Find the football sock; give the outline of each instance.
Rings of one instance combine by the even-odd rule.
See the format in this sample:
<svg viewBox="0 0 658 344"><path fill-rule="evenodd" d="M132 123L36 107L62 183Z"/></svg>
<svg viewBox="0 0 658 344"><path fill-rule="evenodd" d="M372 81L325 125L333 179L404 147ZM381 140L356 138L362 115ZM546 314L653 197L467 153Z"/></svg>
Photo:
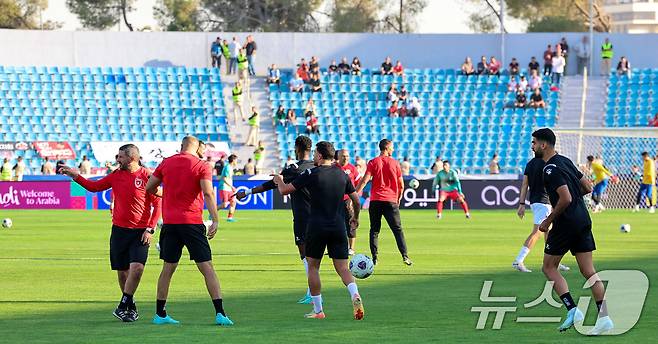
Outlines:
<svg viewBox="0 0 658 344"><path fill-rule="evenodd" d="M443 205L444 205L442 201L439 201L437 204L437 211L440 215L441 214L443 209Z"/></svg>
<svg viewBox="0 0 658 344"><path fill-rule="evenodd" d="M120 302L117 308L124 310L128 309L128 306L132 304L133 304L133 295L128 294L124 292Z"/></svg>
<svg viewBox="0 0 658 344"><path fill-rule="evenodd" d="M469 210L468 205L465 201L461 203L461 206L465 213L469 213Z"/></svg>
<svg viewBox="0 0 658 344"><path fill-rule="evenodd" d="M569 292L566 293L560 296L560 298L565 306L566 306L567 310L568 311L576 307L576 305L572 297Z"/></svg>
<svg viewBox="0 0 658 344"><path fill-rule="evenodd" d="M166 300L157 300L156 303L156 313L158 316L163 318L167 316L167 314L165 308Z"/></svg>
<svg viewBox="0 0 658 344"><path fill-rule="evenodd" d="M522 263L527 256L529 254L530 250L528 247L524 246L523 245L515 261L519 263Z"/></svg>
<svg viewBox="0 0 658 344"><path fill-rule="evenodd" d="M130 304L128 304L128 309L131 310L137 311L136 304L134 298L132 299Z"/></svg>
<svg viewBox="0 0 658 344"><path fill-rule="evenodd" d="M303 258L302 259L302 263L303 263L307 279L308 277L308 263L306 257L305 257ZM311 296L310 295L310 288L307 288L307 295Z"/></svg>
<svg viewBox="0 0 658 344"><path fill-rule="evenodd" d="M355 282L353 282L349 284L348 283L347 288L351 297L351 299L354 299L355 295L359 294L358 293L358 288Z"/></svg>
<svg viewBox="0 0 658 344"><path fill-rule="evenodd" d="M219 313L220 313L225 316L226 315L224 310L223 307L223 302L221 298L217 299L213 299L212 301L215 309L216 314Z"/></svg>
<svg viewBox="0 0 658 344"><path fill-rule="evenodd" d="M315 313L319 313L323 311L322 304L322 298L321 293L320 295L314 296L312 295L311 297L313 301L313 308Z"/></svg>

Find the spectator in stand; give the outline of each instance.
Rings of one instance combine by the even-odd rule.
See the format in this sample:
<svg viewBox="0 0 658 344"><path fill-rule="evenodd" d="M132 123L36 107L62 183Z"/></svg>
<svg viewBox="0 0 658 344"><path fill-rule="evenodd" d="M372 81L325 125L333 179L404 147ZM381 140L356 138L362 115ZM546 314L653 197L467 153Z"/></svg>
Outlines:
<svg viewBox="0 0 658 344"><path fill-rule="evenodd" d="M401 103L402 102L406 103L408 95L408 92L406 88L406 85L403 84L400 89L398 95L397 93L398 99Z"/></svg>
<svg viewBox="0 0 658 344"><path fill-rule="evenodd" d="M318 58L316 56L312 56L310 61L309 64L309 68L312 72L313 70L313 69L320 66Z"/></svg>
<svg viewBox="0 0 658 344"><path fill-rule="evenodd" d="M462 74L467 76L475 74L475 70L471 59L470 57L466 57L465 60L461 66L461 70Z"/></svg>
<svg viewBox="0 0 658 344"><path fill-rule="evenodd" d="M358 57L354 57L351 66L353 76L354 75L361 75L361 67L362 69L361 63Z"/></svg>
<svg viewBox="0 0 658 344"><path fill-rule="evenodd" d="M311 115L315 115L316 113L316 107L313 99L309 99L305 107L304 113L306 117L310 116Z"/></svg>
<svg viewBox="0 0 658 344"><path fill-rule="evenodd" d="M304 86L304 82L302 78L300 77L298 73L296 73L294 78L290 80L289 84L291 93L292 92L303 92Z"/></svg>
<svg viewBox="0 0 658 344"><path fill-rule="evenodd" d="M389 117L393 117L394 118L399 116L399 115L398 101L396 100L393 101L392 101L391 105L388 110Z"/></svg>
<svg viewBox="0 0 658 344"><path fill-rule="evenodd" d="M513 57L509 65L509 71L510 75L518 75L520 71L519 64L516 58Z"/></svg>
<svg viewBox="0 0 658 344"><path fill-rule="evenodd" d="M656 113L653 119L649 120L648 125L648 126L653 127L658 127L658 113Z"/></svg>
<svg viewBox="0 0 658 344"><path fill-rule="evenodd" d="M516 78L517 77L511 76L507 85L507 91L510 92L516 92L516 91L518 88L518 82Z"/></svg>
<svg viewBox="0 0 658 344"><path fill-rule="evenodd" d="M248 71L249 75L254 76L255 76L254 64L257 47L256 43L252 35L248 35L247 38L247 43L246 43L244 48L246 52L246 56L248 60Z"/></svg>
<svg viewBox="0 0 658 344"><path fill-rule="evenodd" d="M561 54L564 58L565 62L564 75L566 75L567 69L568 58L569 52L569 47L568 45L565 37L562 37L560 43L558 44L560 48L561 52Z"/></svg>
<svg viewBox="0 0 658 344"><path fill-rule="evenodd" d="M229 46L230 53L229 68L229 74L233 74L233 73L237 72L237 58L240 52L240 48L241 46L238 42L236 37L233 37L231 42Z"/></svg>
<svg viewBox="0 0 658 344"><path fill-rule="evenodd" d="M532 70L531 73L532 73L528 84L531 90L538 89L542 88L541 87L543 82L542 78L538 74L538 70Z"/></svg>
<svg viewBox="0 0 658 344"><path fill-rule="evenodd" d="M498 62L494 56L491 56L490 61L488 66L489 74L490 75L498 75L499 77L500 73L501 65L499 61Z"/></svg>
<svg viewBox="0 0 658 344"><path fill-rule="evenodd" d="M256 167L254 163L252 158L248 158L248 160L246 164L244 165L243 170L244 175L248 176L255 175L256 173Z"/></svg>
<svg viewBox="0 0 658 344"><path fill-rule="evenodd" d="M393 75L399 76L403 76L404 74L404 69L400 60L397 60L395 65L393 68Z"/></svg>
<svg viewBox="0 0 658 344"><path fill-rule="evenodd" d="M412 97L411 100L407 106L407 114L412 117L416 117L420 116L421 110L421 106L419 102L417 97Z"/></svg>
<svg viewBox="0 0 658 344"><path fill-rule="evenodd" d="M489 174L500 174L500 168L499 163L500 159L497 153L494 153L493 156L488 165L489 165Z"/></svg>
<svg viewBox="0 0 658 344"><path fill-rule="evenodd" d="M338 69L340 73L344 75L348 75L351 74L351 66L348 64L346 56L341 59L341 63L338 65Z"/></svg>
<svg viewBox="0 0 658 344"><path fill-rule="evenodd" d="M564 72L566 64L564 57L560 55L557 55L553 57L552 62L553 82L554 84L559 86L561 79L562 76Z"/></svg>
<svg viewBox="0 0 658 344"><path fill-rule="evenodd" d="M542 96L541 92L539 88L535 88L532 95L531 94L529 106L535 108L543 108L545 107L545 103Z"/></svg>
<svg viewBox="0 0 658 344"><path fill-rule="evenodd" d="M55 169L53 165L50 161L48 157L46 157L45 160L44 164L42 166L41 171L43 175L55 175Z"/></svg>
<svg viewBox="0 0 658 344"><path fill-rule="evenodd" d="M630 63L626 57L622 56L618 64L616 69L619 76L625 75L630 78L631 76L631 67Z"/></svg>
<svg viewBox="0 0 658 344"><path fill-rule="evenodd" d="M436 174L435 175L443 168L443 162L441 157L439 156L437 156L435 161L430 168L432 172L432 174Z"/></svg>
<svg viewBox="0 0 658 344"><path fill-rule="evenodd" d="M581 40L579 44L575 46L575 50L577 58L577 64L578 74L584 74L584 69L586 66L589 70L590 49L589 40L587 35L584 35Z"/></svg>
<svg viewBox="0 0 658 344"><path fill-rule="evenodd" d="M521 75L518 84L518 88L519 88L524 91L528 89L528 82L525 76L526 75Z"/></svg>
<svg viewBox="0 0 658 344"><path fill-rule="evenodd" d="M320 134L318 122L318 120L313 112L309 115L311 116L307 116L306 129L306 133L307 135L314 134Z"/></svg>
<svg viewBox="0 0 658 344"><path fill-rule="evenodd" d="M300 64L299 64L297 69L297 73L304 83L306 83L309 79L310 78L309 73L309 67L305 60L305 59L302 58Z"/></svg>
<svg viewBox="0 0 658 344"><path fill-rule="evenodd" d="M517 108L525 108L527 99L525 93L525 91L518 89L516 93L516 96L514 106Z"/></svg>
<svg viewBox="0 0 658 344"><path fill-rule="evenodd" d="M411 167L408 157L404 157L403 161L400 163L401 173L402 171L402 176L409 176Z"/></svg>
<svg viewBox="0 0 658 344"><path fill-rule="evenodd" d="M489 74L488 65L487 61L485 56L482 56L480 61L477 65L477 74L480 75L485 75Z"/></svg>
<svg viewBox="0 0 658 344"><path fill-rule="evenodd" d="M552 64L554 53L550 44L547 46L547 50L543 53L544 65L544 70L543 74L546 76L550 75L553 67Z"/></svg>
<svg viewBox="0 0 658 344"><path fill-rule="evenodd" d="M318 74L313 74L309 82L309 84L311 88L311 92L322 92L322 88L320 80Z"/></svg>
<svg viewBox="0 0 658 344"><path fill-rule="evenodd" d="M289 109L287 112L287 120L288 124L294 127L297 125L297 119L295 111L293 109Z"/></svg>
<svg viewBox="0 0 658 344"><path fill-rule="evenodd" d="M283 106L284 105L279 105L274 117L275 123L276 123L281 126L286 127L287 123L287 115Z"/></svg>
<svg viewBox="0 0 658 344"><path fill-rule="evenodd" d="M280 85L280 79L281 73L278 67L274 64L272 64L268 70L268 74L267 81L268 84L275 84Z"/></svg>
<svg viewBox="0 0 658 344"><path fill-rule="evenodd" d="M399 100L398 99L398 91L395 83L392 83L387 94L387 100L391 102Z"/></svg>
<svg viewBox="0 0 658 344"><path fill-rule="evenodd" d="M87 175L91 174L91 163L86 155L83 155L83 158L78 167L79 169L79 173L83 175Z"/></svg>
<svg viewBox="0 0 658 344"><path fill-rule="evenodd" d="M535 56L533 56L532 55L531 60L528 65L528 69L531 74L533 70L534 71L537 71L538 74L540 66L538 62L537 61Z"/></svg>
<svg viewBox="0 0 658 344"><path fill-rule="evenodd" d="M319 66L314 66L316 67L313 67L309 75L311 80L315 75L318 79L321 77L321 72ZM309 81L310 83L310 80Z"/></svg>
<svg viewBox="0 0 658 344"><path fill-rule="evenodd" d="M382 75L391 75L393 72L393 66L391 62L391 58L390 57L386 57L380 68L380 71Z"/></svg>
<svg viewBox="0 0 658 344"><path fill-rule="evenodd" d="M26 170L26 165L24 161L22 156L19 156L16 163L13 168L14 172L14 180L17 181L21 181L23 180L23 176Z"/></svg>
<svg viewBox="0 0 658 344"><path fill-rule="evenodd" d="M210 50L211 58L211 64L213 68L220 68L221 66L221 55L222 57L221 41L220 37L217 37L215 41L211 44Z"/></svg>
<svg viewBox="0 0 658 344"><path fill-rule="evenodd" d="M328 68L328 72L330 75L337 74L338 72L338 65L337 65L335 60L332 60L331 63Z"/></svg>

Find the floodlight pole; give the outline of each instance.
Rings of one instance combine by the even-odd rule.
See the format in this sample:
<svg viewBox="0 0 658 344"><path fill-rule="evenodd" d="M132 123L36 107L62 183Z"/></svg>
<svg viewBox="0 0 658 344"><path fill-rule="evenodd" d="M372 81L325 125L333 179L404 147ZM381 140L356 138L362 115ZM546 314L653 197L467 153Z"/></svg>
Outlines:
<svg viewBox="0 0 658 344"><path fill-rule="evenodd" d="M589 50L590 50L589 59L589 75L591 78L594 68L594 51L593 46L594 48L593 29L593 0L589 0L589 41L590 45Z"/></svg>
<svg viewBox="0 0 658 344"><path fill-rule="evenodd" d="M505 10L505 0L501 0L500 3L500 23L501 45L500 49L501 53L501 57L500 62L504 67L506 61L505 56L505 30L504 26Z"/></svg>

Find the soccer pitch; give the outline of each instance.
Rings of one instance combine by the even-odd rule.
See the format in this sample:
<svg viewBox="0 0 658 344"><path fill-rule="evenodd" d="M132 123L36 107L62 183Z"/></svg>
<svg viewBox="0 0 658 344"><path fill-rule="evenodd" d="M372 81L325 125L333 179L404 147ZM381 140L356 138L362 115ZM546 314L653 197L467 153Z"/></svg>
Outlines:
<svg viewBox="0 0 658 344"><path fill-rule="evenodd" d="M333 270L329 259L323 260L322 273L325 320L303 319L310 306L295 304L306 289L305 276L293 240L290 211L244 211L236 213L237 223L221 223L219 233L211 242L214 263L222 284L225 309L236 325L227 329L213 325L214 312L201 275L185 253L171 286L167 310L181 325L157 326L149 323L154 313L156 281L162 265L153 246L142 281L135 297L141 317L136 323L121 323L111 315L121 295L114 272L109 267L110 216L107 211L2 211L0 217L13 219L13 229L0 229L0 343L171 343L175 342L278 343L329 343L512 342L632 342L643 343L655 340L658 317L657 292L650 289L639 323L624 335L589 339L572 329L564 333L557 332L557 323L516 323L516 316L541 316L564 317L565 307L557 309L545 304L526 310L523 305L537 298L543 289L546 277L541 273L542 239L525 261L533 273L523 274L512 269L511 264L531 227L531 215L520 221L514 211L474 211L472 220L465 220L462 211L447 211L441 221L435 220L433 211L404 210L402 219L413 267L403 265L391 233L385 225L380 235L380 260L373 277L358 281L366 312L364 321L353 321L348 293ZM657 215L624 211L608 211L593 215L593 229L598 249L594 254L597 270L628 269L644 271L651 284L658 282L658 246ZM500 305L480 302L480 292L485 280L494 281L490 296L516 296L516 302L501 304L518 308L516 313L507 313L500 330L491 330L494 314L489 315L485 330L476 330L479 313L471 312L471 307ZM563 262L573 268L565 274L574 298L591 295L589 290L581 290L584 280L579 273L573 257L569 253ZM368 218L364 210L355 251L368 254ZM632 224L632 232L624 235L618 230L621 223ZM585 324L593 325L594 314L592 305Z"/></svg>

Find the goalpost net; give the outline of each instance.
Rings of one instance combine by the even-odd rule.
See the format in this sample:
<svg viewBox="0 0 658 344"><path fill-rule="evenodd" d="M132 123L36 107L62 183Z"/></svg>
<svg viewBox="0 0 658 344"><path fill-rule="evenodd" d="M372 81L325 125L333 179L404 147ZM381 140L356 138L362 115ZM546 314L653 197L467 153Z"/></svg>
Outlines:
<svg viewBox="0 0 658 344"><path fill-rule="evenodd" d="M648 152L652 159L656 159L658 155L658 128L594 128L572 129L564 128L554 130L557 138L556 149L559 153L568 157L587 175L591 175L591 171L587 170L587 156L591 155L597 159L601 159L605 167L615 175L619 177L619 183L609 183L606 193L602 196L602 204L607 208L631 208L635 205L637 192L642 179L643 165L642 152ZM653 187L653 205L656 201L656 187ZM589 195L585 199L590 200Z"/></svg>

